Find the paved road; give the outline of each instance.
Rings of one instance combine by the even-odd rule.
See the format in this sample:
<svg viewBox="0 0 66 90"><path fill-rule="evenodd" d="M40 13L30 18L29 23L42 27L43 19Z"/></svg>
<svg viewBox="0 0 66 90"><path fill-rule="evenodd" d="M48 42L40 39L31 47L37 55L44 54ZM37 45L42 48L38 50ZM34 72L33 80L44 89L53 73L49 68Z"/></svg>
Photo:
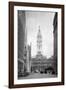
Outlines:
<svg viewBox="0 0 66 90"><path fill-rule="evenodd" d="M39 78L49 78L56 77L56 75L46 74L35 73L31 73L31 74L25 77L21 77L18 79L26 79Z"/></svg>

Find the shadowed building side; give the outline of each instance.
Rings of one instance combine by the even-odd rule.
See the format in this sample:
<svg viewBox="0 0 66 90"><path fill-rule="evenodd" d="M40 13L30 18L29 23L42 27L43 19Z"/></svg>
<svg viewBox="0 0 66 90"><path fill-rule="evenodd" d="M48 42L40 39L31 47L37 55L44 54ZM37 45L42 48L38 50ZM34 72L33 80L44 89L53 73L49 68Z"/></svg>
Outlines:
<svg viewBox="0 0 66 90"><path fill-rule="evenodd" d="M22 72L26 71L25 65L26 67L25 63L24 58L24 50L25 44L24 46L25 38L25 29L26 23L25 12L24 11L20 11L19 9L18 14L18 76L20 76Z"/></svg>
<svg viewBox="0 0 66 90"><path fill-rule="evenodd" d="M18 77L19 77L27 75L30 71L30 67L31 53L31 46L27 45L27 34L26 21L26 12L24 11L20 11L19 9L18 14Z"/></svg>
<svg viewBox="0 0 66 90"><path fill-rule="evenodd" d="M18 11L18 58L23 59L24 46L25 34L25 12L23 11Z"/></svg>
<svg viewBox="0 0 66 90"><path fill-rule="evenodd" d="M57 57L57 14L56 12L54 18L53 22L54 32L53 30L54 38L54 56L55 64L54 64L56 75L57 73L57 64L58 66Z"/></svg>

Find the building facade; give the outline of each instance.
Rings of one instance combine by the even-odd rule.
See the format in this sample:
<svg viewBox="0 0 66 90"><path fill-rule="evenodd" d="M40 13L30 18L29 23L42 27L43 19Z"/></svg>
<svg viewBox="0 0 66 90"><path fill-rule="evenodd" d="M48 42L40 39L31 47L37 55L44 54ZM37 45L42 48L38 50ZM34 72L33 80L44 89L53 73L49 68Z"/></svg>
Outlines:
<svg viewBox="0 0 66 90"><path fill-rule="evenodd" d="M32 58L31 69L32 72L39 72L44 71L44 64L46 63L44 63L46 60L46 56L45 58L42 54L42 37L40 29L40 25L39 27L37 37L37 53L35 57L36 58Z"/></svg>
<svg viewBox="0 0 66 90"><path fill-rule="evenodd" d="M18 77L26 75L26 73L29 73L30 71L30 55L31 57L30 52L31 54L30 50L30 46L28 45L27 44L27 36L26 23L26 15L25 11L18 10Z"/></svg>
<svg viewBox="0 0 66 90"><path fill-rule="evenodd" d="M56 12L54 18L53 22L54 32L53 30L54 38L54 56L55 64L54 63L55 70L56 74L57 72L57 63L58 65L57 58L57 38L58 40L57 35L57 29L58 31L57 26L57 14Z"/></svg>
<svg viewBox="0 0 66 90"><path fill-rule="evenodd" d="M51 67L52 69L51 74L54 70L53 65L54 62L52 57L48 59L47 58L47 57L42 54L42 37L40 28L39 26L37 37L37 53L35 57L33 58L32 58L31 62L32 60L31 67L31 71L34 72L47 73L49 72L50 73L49 71L51 71L47 69Z"/></svg>

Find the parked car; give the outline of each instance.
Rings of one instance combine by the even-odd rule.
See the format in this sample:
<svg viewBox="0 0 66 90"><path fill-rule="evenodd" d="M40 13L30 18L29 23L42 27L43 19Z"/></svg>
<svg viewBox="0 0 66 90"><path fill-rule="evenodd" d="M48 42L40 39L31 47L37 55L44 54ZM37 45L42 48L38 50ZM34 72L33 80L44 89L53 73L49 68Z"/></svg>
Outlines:
<svg viewBox="0 0 66 90"><path fill-rule="evenodd" d="M51 67L49 67L45 69L45 73L55 74L54 69Z"/></svg>
<svg viewBox="0 0 66 90"><path fill-rule="evenodd" d="M38 73L39 73L39 70L37 69L33 72Z"/></svg>

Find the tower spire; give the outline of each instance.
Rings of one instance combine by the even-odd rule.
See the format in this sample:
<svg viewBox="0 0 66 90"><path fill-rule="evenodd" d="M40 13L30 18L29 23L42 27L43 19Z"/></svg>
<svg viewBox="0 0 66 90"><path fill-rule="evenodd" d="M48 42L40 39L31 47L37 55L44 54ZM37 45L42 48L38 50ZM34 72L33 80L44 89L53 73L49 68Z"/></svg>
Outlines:
<svg viewBox="0 0 66 90"><path fill-rule="evenodd" d="M41 36L40 26L39 26L37 38L37 47L38 53L42 54L41 53L42 49L42 34Z"/></svg>

